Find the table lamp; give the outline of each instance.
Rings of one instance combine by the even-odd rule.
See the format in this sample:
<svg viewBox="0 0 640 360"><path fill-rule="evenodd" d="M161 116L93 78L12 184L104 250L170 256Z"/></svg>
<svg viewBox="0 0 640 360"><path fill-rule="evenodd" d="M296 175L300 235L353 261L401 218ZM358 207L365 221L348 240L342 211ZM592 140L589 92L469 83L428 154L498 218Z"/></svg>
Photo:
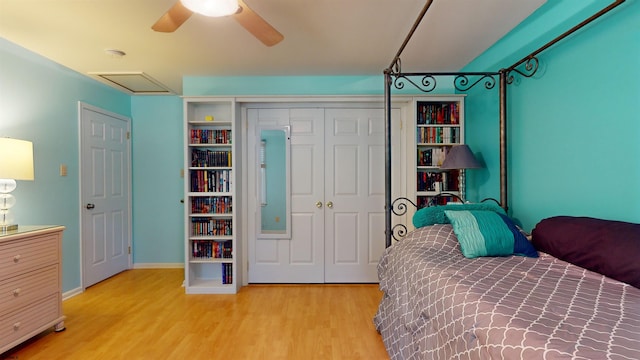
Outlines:
<svg viewBox="0 0 640 360"><path fill-rule="evenodd" d="M11 193L16 187L16 180L34 180L33 151L33 142L9 138L0 138L0 232L4 232L12 230L16 230L18 226L15 222L10 210L16 203L15 197Z"/></svg>
<svg viewBox="0 0 640 360"><path fill-rule="evenodd" d="M465 193L465 182L464 169L481 168L482 166L477 160L466 143L465 144L453 146L446 155L445 159L439 169L447 170L450 169L458 169L459 171L458 177L459 183L460 196L463 202L466 202Z"/></svg>

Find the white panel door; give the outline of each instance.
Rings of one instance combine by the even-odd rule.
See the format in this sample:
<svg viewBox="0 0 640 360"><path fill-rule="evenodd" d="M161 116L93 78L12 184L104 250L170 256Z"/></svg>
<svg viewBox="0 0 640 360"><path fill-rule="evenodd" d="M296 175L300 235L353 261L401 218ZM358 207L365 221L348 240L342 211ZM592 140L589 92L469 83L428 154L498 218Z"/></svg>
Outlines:
<svg viewBox="0 0 640 360"><path fill-rule="evenodd" d="M247 116L250 125L249 134L253 137L255 124L268 125L291 125L291 216L292 236L290 240L260 239L250 236L249 245L249 282L258 283L324 283L324 219L323 206L316 207L317 201L323 202L324 182L324 113L322 109L247 109ZM248 221L254 234L256 230L255 221ZM250 184L255 182L250 174ZM249 164L253 163L250 157Z"/></svg>
<svg viewBox="0 0 640 360"><path fill-rule="evenodd" d="M377 263L384 249L384 123L384 109L325 109L325 281L326 282L377 282Z"/></svg>
<svg viewBox="0 0 640 360"><path fill-rule="evenodd" d="M81 150L81 182L82 224L83 288L90 286L129 268L130 260L129 248L130 244L130 193L129 189L130 179L130 152L128 135L130 127L129 119L85 104L80 103Z"/></svg>
<svg viewBox="0 0 640 360"><path fill-rule="evenodd" d="M248 109L249 134L253 134L252 122L267 125L283 125L287 116L291 129L291 177L292 240L275 240L271 239L255 240L255 236L249 236L249 283L320 283L377 282L376 266L384 248L384 110L380 108L335 108L303 109L293 108L289 109ZM254 183L250 170L249 183Z"/></svg>

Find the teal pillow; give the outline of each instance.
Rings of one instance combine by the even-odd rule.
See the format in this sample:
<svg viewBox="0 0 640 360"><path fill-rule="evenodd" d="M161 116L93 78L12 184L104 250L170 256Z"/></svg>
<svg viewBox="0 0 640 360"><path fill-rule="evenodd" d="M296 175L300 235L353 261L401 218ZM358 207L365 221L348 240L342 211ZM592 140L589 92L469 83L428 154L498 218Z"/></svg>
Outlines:
<svg viewBox="0 0 640 360"><path fill-rule="evenodd" d="M417 228L434 225L435 224L448 224L450 222L445 215L445 210L452 210L456 211L463 210L488 210L507 215L504 210L504 209L494 202L483 202L479 203L455 203L444 205L425 207L417 210L412 219L413 224Z"/></svg>
<svg viewBox="0 0 640 360"><path fill-rule="evenodd" d="M538 257L538 253L533 246L528 240L517 228L510 218L505 215L497 213L493 211L479 210L463 210L457 211L445 210L445 214L452 225L464 256L468 258L472 258L484 256L502 256L517 255L533 257Z"/></svg>

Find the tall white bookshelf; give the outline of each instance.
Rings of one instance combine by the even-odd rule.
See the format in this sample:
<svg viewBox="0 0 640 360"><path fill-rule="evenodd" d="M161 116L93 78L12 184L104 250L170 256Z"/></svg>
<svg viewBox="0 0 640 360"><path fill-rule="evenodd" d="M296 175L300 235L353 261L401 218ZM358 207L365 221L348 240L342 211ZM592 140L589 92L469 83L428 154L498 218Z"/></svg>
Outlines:
<svg viewBox="0 0 640 360"><path fill-rule="evenodd" d="M440 168L450 148L455 145L464 144L464 126L465 118L464 95L434 95L434 96L414 98L413 105L414 114L412 131L409 132L414 139L408 142L410 146L409 153L413 153L409 158L413 165L413 175L409 180L409 189L413 189L414 199L419 208L426 206L432 201L442 204L457 200L451 196L440 196L443 192L460 196L460 185L458 179L458 170L445 170Z"/></svg>
<svg viewBox="0 0 640 360"><path fill-rule="evenodd" d="M235 100L231 98L184 98L184 118L185 152L184 156L185 228L185 291L189 294L223 294L236 293L240 287L240 273L238 268L240 251L238 216L240 203L236 194L240 185L238 140L240 133L236 131Z"/></svg>

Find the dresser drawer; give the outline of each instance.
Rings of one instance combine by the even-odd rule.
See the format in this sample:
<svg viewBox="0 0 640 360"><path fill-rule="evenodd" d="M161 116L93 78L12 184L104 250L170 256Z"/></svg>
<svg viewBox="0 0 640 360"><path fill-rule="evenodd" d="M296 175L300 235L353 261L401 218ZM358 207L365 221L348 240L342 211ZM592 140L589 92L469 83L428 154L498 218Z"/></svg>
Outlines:
<svg viewBox="0 0 640 360"><path fill-rule="evenodd" d="M42 267L47 265L54 264L59 262L59 249L58 242L60 237L55 234L46 234L19 241L8 241L0 244L0 281L7 279L15 274L22 273Z"/></svg>
<svg viewBox="0 0 640 360"><path fill-rule="evenodd" d="M7 312L21 307L52 294L58 293L59 290L58 265L54 264L46 267L13 277L8 280L0 281L0 316Z"/></svg>
<svg viewBox="0 0 640 360"><path fill-rule="evenodd" d="M44 330L48 326L61 317L59 310L60 306L59 294L54 294L42 300L19 309L12 313L7 314L0 317L0 342L3 344L8 344L22 337L40 329Z"/></svg>

